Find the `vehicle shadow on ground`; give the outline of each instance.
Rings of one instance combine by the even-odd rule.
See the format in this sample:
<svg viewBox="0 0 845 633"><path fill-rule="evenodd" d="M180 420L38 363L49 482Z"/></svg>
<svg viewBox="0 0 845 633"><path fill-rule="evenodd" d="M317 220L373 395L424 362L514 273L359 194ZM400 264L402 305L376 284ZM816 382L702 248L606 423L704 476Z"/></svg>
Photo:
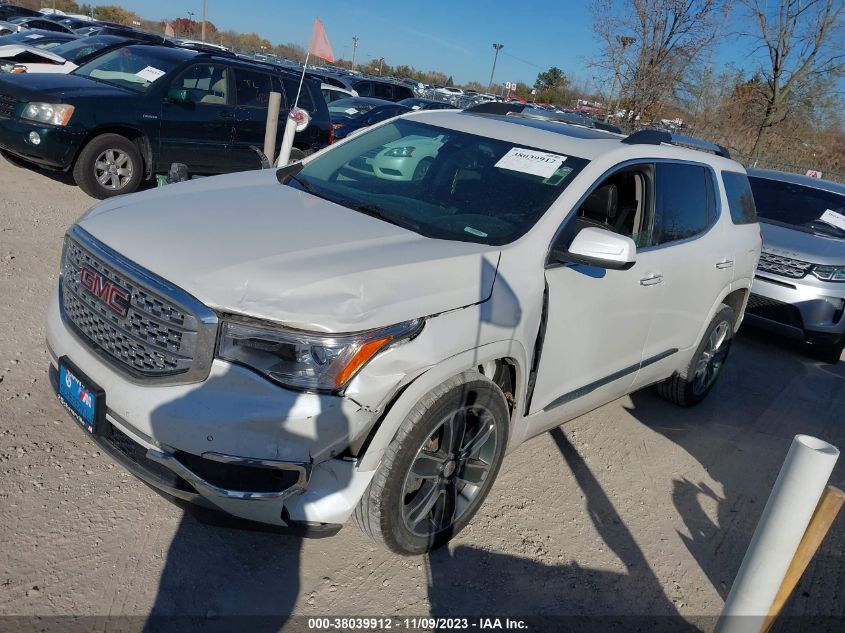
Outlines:
<svg viewBox="0 0 845 633"><path fill-rule="evenodd" d="M302 539L269 525L245 521L212 510L198 509L180 501L180 507L187 507L168 550L155 601L144 629L145 633L209 631L248 631L252 633L274 633L288 626L300 589ZM189 412L208 403L190 393L155 409L152 415L153 434L158 438L172 437L174 424L194 424ZM251 407L252 423L242 424L241 434L248 435L252 426L273 428L273 423L263 418L270 414L274 420L286 420L289 412L276 401L263 403L256 399ZM349 436L349 423L335 408L331 412L322 402L325 410L314 418L318 437ZM224 395L239 385L240 376L231 377L232 369L225 376L209 378L206 392ZM302 438L280 427L277 432L280 447L298 444ZM222 435L228 407L221 403L217 425ZM337 474L337 487L342 489L346 484ZM245 447L251 445L246 438L242 438ZM206 432L198 429L201 438L205 438ZM298 401L291 398L291 407Z"/></svg>
<svg viewBox="0 0 845 633"><path fill-rule="evenodd" d="M694 408L680 409L660 399L651 388L632 394L629 413L643 424L681 447L704 467L711 481L691 481L683 475L673 481L672 500L687 529L680 537L721 597L726 598L794 435L801 433L816 436L841 447L845 446L845 417L842 412L845 399L845 364L826 365L812 359L802 344L784 340L759 330L746 328L736 340L720 381L704 402ZM837 584L828 579L840 577L845 560L845 515L840 516L786 607L783 615L845 615L841 598L836 598ZM830 481L841 487L845 481L845 464L841 459ZM830 614L831 605L840 612Z"/></svg>
<svg viewBox="0 0 845 633"><path fill-rule="evenodd" d="M667 597L638 545L586 463L566 437L560 427L550 432L565 463L584 495L587 513L599 535L625 566L625 573L585 568L577 564L547 565L529 559L463 546L435 551L428 556L430 580L428 591L432 617L469 616L511 618L528 617L533 630L567 630L590 631L623 630L675 631L699 631L697 624L681 617L673 604ZM627 613L628 605L637 605L634 613Z"/></svg>

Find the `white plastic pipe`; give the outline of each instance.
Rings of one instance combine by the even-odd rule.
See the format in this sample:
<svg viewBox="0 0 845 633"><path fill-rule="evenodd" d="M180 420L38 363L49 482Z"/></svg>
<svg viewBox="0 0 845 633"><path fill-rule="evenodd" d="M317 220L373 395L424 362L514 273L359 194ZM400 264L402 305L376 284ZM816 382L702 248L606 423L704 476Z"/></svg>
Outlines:
<svg viewBox="0 0 845 633"><path fill-rule="evenodd" d="M287 116L281 147L277 163L277 167L284 167L289 163L291 151L293 145L297 124L293 117Z"/></svg>
<svg viewBox="0 0 845 633"><path fill-rule="evenodd" d="M768 500L734 582L715 630L716 633L759 633L831 474L839 455L839 449L824 441L807 435L796 435L793 441Z"/></svg>

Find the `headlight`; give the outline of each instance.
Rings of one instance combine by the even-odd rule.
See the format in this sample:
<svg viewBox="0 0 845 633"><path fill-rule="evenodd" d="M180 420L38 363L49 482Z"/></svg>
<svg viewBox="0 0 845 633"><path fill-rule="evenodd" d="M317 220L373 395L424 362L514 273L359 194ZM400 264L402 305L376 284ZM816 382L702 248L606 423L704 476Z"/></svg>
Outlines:
<svg viewBox="0 0 845 633"><path fill-rule="evenodd" d="M812 270L813 274L821 280L839 282L845 282L845 267L827 266L816 265Z"/></svg>
<svg viewBox="0 0 845 633"><path fill-rule="evenodd" d="M397 147L386 151L384 155L388 157L411 157L416 148L412 146L407 146L405 147Z"/></svg>
<svg viewBox="0 0 845 633"><path fill-rule="evenodd" d="M379 352L398 342L415 337L423 327L423 319L416 319L389 327L352 334L336 335L311 333L243 322L224 321L218 348L219 358L247 366L280 385L300 389L323 391L337 391L347 384L358 371Z"/></svg>
<svg viewBox="0 0 845 633"><path fill-rule="evenodd" d="M74 106L67 104L28 103L21 114L21 118L34 121L60 126L66 126L74 111Z"/></svg>

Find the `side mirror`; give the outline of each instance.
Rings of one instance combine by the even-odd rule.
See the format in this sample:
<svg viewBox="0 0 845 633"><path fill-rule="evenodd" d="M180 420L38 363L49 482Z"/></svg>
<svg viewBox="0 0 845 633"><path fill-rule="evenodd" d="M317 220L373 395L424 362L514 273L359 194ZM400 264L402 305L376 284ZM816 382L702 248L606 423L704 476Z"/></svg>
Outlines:
<svg viewBox="0 0 845 633"><path fill-rule="evenodd" d="M178 103L185 103L189 102L188 92L186 89L173 87L168 91L167 96L168 100Z"/></svg>
<svg viewBox="0 0 845 633"><path fill-rule="evenodd" d="M566 250L556 248L554 255L558 261L585 264L607 269L624 270L632 267L636 260L636 245L631 238L606 230L595 227L587 227L580 230Z"/></svg>

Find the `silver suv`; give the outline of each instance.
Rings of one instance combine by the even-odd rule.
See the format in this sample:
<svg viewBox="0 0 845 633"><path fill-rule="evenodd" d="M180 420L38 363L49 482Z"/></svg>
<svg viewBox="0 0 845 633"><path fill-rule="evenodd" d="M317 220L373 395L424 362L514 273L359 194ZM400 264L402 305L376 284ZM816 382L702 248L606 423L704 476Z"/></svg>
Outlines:
<svg viewBox="0 0 845 633"><path fill-rule="evenodd" d="M845 205L845 185L828 181L775 171L752 169L748 173L761 226L764 242L747 309L749 320L792 337L807 341L816 349L822 359L833 363L838 362L845 346Z"/></svg>

